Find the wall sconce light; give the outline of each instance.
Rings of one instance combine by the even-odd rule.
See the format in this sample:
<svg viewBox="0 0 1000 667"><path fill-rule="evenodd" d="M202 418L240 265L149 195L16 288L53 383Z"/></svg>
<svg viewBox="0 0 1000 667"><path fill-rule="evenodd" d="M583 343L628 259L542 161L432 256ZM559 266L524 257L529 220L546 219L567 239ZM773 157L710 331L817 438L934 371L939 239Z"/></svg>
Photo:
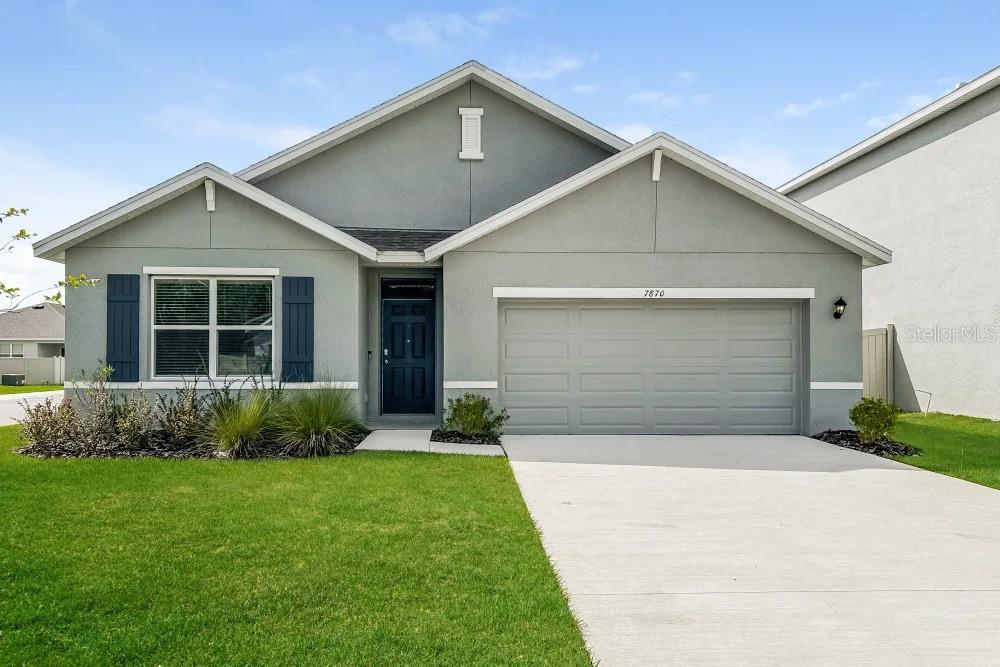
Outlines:
<svg viewBox="0 0 1000 667"><path fill-rule="evenodd" d="M843 315L846 309L847 304L841 295L838 300L834 302L834 306L833 317L836 319L840 319Z"/></svg>

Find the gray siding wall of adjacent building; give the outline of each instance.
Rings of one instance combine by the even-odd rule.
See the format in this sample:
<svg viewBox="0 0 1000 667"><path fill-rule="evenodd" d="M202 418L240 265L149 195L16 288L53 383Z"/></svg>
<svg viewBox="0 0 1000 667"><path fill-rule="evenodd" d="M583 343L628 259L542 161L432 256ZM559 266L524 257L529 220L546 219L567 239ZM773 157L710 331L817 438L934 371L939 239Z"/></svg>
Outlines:
<svg viewBox="0 0 1000 667"><path fill-rule="evenodd" d="M460 230L465 228L608 157L609 153L477 83L469 82L402 115L258 183L259 187L334 226ZM483 106L483 160L460 160L460 107Z"/></svg>
<svg viewBox="0 0 1000 667"><path fill-rule="evenodd" d="M896 402L906 410L927 409L1000 419L1000 341L982 342L962 336L962 327L968 332L1000 334L1000 279L996 270L996 248L1000 247L1000 89L995 89L790 194L795 198L894 250L893 263L864 270L864 328L869 329L895 324L894 392Z"/></svg>
<svg viewBox="0 0 1000 667"><path fill-rule="evenodd" d="M668 159L663 161L660 183L651 182L649 158L643 158L597 182L444 257L445 341L444 381L496 381L498 361L498 301L491 295L494 286L534 287L814 287L817 297L803 305L806 382L861 382L861 309L849 307L861 302L861 258ZM860 390L807 390L809 400L803 411L803 431L847 426L847 408L862 395ZM850 305L842 320L832 319L832 303L842 295ZM446 390L447 397L462 390Z"/></svg>
<svg viewBox="0 0 1000 667"><path fill-rule="evenodd" d="M216 187L216 211L210 214L206 209L204 192L200 187L66 251L66 271L101 278L113 273L142 274L143 266L277 268L285 276L313 276L315 280L315 362L316 380L359 381L359 330L362 311L359 262L357 255L220 186ZM66 352L68 373L94 370L105 356L106 336L106 291L103 283L96 287L75 290L67 300ZM140 380L150 379L149 278L142 276L140 300ZM275 370L280 370L281 280L276 280L274 347L276 358Z"/></svg>

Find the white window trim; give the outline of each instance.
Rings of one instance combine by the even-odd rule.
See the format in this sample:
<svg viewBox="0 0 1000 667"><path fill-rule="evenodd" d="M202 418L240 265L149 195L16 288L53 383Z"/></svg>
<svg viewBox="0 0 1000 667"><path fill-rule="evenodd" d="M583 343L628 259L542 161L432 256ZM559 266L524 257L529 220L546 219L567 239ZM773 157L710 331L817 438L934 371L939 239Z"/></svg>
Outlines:
<svg viewBox="0 0 1000 667"><path fill-rule="evenodd" d="M179 276L197 278L201 278L221 276L253 277L281 275L278 268L245 268L223 267L171 267L143 266L143 273L147 275L168 276Z"/></svg>
<svg viewBox="0 0 1000 667"><path fill-rule="evenodd" d="M459 109L461 121L461 150L458 157L463 160L481 160L485 158L482 149L483 124L482 124L483 108L471 108L463 107ZM477 118L477 137L476 148L473 150L466 150L466 120L469 118Z"/></svg>
<svg viewBox="0 0 1000 667"><path fill-rule="evenodd" d="M544 299L646 299L650 300L671 299L815 299L815 288L685 288L653 287L591 288L503 287L495 286L493 290L493 298Z"/></svg>
<svg viewBox="0 0 1000 667"><path fill-rule="evenodd" d="M0 343L0 358L4 358L19 359L24 358L24 343ZM14 354L13 349L15 345L21 346L21 352L17 355Z"/></svg>
<svg viewBox="0 0 1000 667"><path fill-rule="evenodd" d="M172 386L162 388L176 388L183 385L184 378L179 376L156 375L156 355L155 332L159 330L203 330L209 332L208 378L212 381L217 382L248 380L256 376L240 375L219 375L217 367L218 361L218 332L228 330L251 331L271 331L271 370L264 380L273 380L277 363L276 326L276 316L277 310L275 282L273 275L253 275L228 273L223 275L196 275L176 273L169 273L162 275L152 275L149 284L149 341L150 377L152 381L147 386L162 381ZM161 279L170 279L205 280L209 281L209 325L155 325L155 281ZM271 283L271 325L217 325L217 286L220 281L238 281L249 280Z"/></svg>

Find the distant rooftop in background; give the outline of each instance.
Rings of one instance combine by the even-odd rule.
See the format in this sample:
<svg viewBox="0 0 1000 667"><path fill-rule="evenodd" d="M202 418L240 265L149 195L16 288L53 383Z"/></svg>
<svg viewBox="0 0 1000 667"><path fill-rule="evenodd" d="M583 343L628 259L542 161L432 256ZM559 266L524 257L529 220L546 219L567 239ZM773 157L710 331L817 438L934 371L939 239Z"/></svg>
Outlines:
<svg viewBox="0 0 1000 667"><path fill-rule="evenodd" d="M15 341L63 341L65 337L65 311L64 306L50 303L43 303L6 312L0 313L0 340Z"/></svg>

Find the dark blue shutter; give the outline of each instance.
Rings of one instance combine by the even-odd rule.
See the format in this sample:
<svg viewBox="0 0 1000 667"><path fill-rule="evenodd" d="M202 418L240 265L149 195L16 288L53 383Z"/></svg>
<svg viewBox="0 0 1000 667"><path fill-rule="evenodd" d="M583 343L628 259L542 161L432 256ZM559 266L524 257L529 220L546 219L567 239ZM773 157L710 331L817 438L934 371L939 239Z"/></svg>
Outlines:
<svg viewBox="0 0 1000 667"><path fill-rule="evenodd" d="M137 382L139 378L139 306L140 276L128 274L108 274L107 279L107 341L106 362L113 370L109 380L119 382Z"/></svg>
<svg viewBox="0 0 1000 667"><path fill-rule="evenodd" d="M312 382L314 374L314 279L310 277L282 277L282 380L290 382Z"/></svg>

